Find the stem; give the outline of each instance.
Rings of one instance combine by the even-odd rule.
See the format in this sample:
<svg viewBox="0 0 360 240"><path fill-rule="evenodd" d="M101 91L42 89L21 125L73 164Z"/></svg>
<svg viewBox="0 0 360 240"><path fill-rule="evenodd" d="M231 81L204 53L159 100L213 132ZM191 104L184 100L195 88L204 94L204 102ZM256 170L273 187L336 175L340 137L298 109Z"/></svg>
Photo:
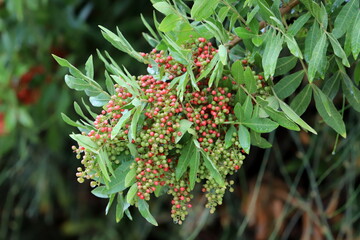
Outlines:
<svg viewBox="0 0 360 240"><path fill-rule="evenodd" d="M280 12L282 16L289 12L289 11L300 3L300 1L298 0L293 0L287 5L281 8L280 7ZM231 48L238 44L242 39L240 37L236 36L235 36L233 40L232 40L227 44L229 48ZM259 30L263 29L266 25L266 23L265 21L261 21L259 25Z"/></svg>

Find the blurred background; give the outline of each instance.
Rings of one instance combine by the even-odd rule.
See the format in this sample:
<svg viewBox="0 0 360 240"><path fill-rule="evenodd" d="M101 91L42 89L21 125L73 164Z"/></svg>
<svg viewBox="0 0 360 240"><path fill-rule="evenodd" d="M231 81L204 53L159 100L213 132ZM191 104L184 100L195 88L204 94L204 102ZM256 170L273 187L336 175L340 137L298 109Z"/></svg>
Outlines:
<svg viewBox="0 0 360 240"><path fill-rule="evenodd" d="M98 24L114 31L117 25L136 50L146 52L152 50L141 35L146 29L141 21L140 12L151 24L153 16L153 8L149 0L101 0L0 0L0 239L170 239L283 239L359 239L360 219L359 175L360 163L360 116L350 108L345 110L344 117L349 135L347 139L338 139L334 132L322 124L313 105L303 118L318 130L319 135L311 135L304 132L294 133L281 129L265 137L273 144L273 148L265 150L254 148L241 169L233 178L236 182L235 193L226 193L223 205L212 215L203 207L205 199L200 193L195 195L192 211L182 226L174 225L171 220L169 199L165 197L151 201L150 209L159 223L159 227L150 226L133 208L133 221L126 219L116 224L113 208L105 217L106 199L97 198L90 193L91 189L88 184L79 184L76 180L76 169L80 164L71 150L72 141L67 135L78 130L66 125L61 118L61 111L76 119L73 102L81 102L84 96L68 88L62 80L68 69L58 67L52 58L52 54L65 58L81 69L90 54L94 54L95 78L100 84L104 84L103 77L104 68L96 56L96 49L109 51L119 64L123 64L134 76L145 73L146 67L114 49L101 35ZM342 100L341 96L334 102L341 106ZM101 109L92 109L98 113Z"/></svg>

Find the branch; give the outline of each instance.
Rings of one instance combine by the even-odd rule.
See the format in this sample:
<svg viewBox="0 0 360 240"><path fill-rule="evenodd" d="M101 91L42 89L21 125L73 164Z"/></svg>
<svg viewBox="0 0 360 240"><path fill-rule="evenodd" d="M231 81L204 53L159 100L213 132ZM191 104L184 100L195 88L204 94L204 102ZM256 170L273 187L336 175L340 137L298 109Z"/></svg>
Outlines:
<svg viewBox="0 0 360 240"><path fill-rule="evenodd" d="M301 2L298 0L294 0L289 3L289 4L285 6L280 8L281 17L287 13L293 8L299 4ZM231 48L235 46L237 44L243 39L239 38L241 37L235 36L233 40L232 40L227 44L229 48ZM266 23L265 21L261 21L259 25L259 30L263 29L266 25Z"/></svg>

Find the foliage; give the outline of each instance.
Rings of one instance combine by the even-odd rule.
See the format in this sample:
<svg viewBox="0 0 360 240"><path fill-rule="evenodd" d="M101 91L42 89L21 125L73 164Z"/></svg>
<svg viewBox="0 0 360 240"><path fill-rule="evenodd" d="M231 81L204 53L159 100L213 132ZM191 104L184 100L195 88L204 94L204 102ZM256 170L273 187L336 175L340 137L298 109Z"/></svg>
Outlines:
<svg viewBox="0 0 360 240"><path fill-rule="evenodd" d="M63 119L72 126L78 127L82 134L71 134L72 138L78 142L79 147L73 147L85 168L79 168L78 176L81 183L84 178L93 179L92 186L98 186L92 191L95 195L109 198L109 206L117 195L116 219L120 221L124 212L130 217L129 204L137 206L144 217L152 224L157 224L149 212L147 202L152 192L158 197L161 188L157 187L159 170L165 178L164 184L170 188L166 191L174 196L171 216L180 224L187 214L186 205L189 192L200 193L193 183L204 181L206 196L209 202L207 206L213 210L216 205L221 204L224 191L229 184L225 177L234 173L225 167L231 165L237 156L242 161L242 152L249 154L252 145L268 149L271 145L261 134L271 132L279 126L295 131L302 130L317 134L316 130L300 118L314 99L316 110L322 120L340 136L346 138L347 134L343 116L348 107L359 112L360 91L356 86L359 82L359 63L360 41L358 30L349 26L360 24L359 1L330 1L325 3L308 0L284 2L259 0L237 1L216 0L208 1L195 0L194 3L153 1L153 7L164 15L160 22L154 17L155 30L143 19L150 34L144 33L144 37L155 50L148 54L137 52L118 29L114 32L100 26L103 37L119 50L148 65L148 74L134 77L124 67L120 67L107 52L97 54L105 64L106 91L95 80L91 56L85 64L85 75L63 58L55 57L59 64L69 68L71 75L66 75L65 82L70 88L85 92L94 107L104 107L100 115L88 112L96 121L88 119L76 104L77 112L85 119L75 122L63 114ZM206 122L201 129L201 122L205 117L207 104L223 106L215 97L226 99L225 108L209 107L215 125ZM173 130L162 131L168 119ZM230 157L217 147L229 149ZM186 194L176 194L182 186ZM343 102L340 112L337 107L339 101ZM211 110L226 114L220 117ZM158 134L152 142L151 134ZM204 134L208 143L202 143ZM195 120L199 112L199 123ZM212 129L206 129L206 125L211 125ZM348 75L354 71L353 78ZM183 138L176 140L176 135Z"/></svg>

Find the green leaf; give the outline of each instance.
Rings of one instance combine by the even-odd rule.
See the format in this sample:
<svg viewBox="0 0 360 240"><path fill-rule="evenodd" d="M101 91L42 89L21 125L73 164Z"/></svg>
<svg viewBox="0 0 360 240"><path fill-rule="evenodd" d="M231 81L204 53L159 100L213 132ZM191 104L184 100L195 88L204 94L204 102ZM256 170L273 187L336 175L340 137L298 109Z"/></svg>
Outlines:
<svg viewBox="0 0 360 240"><path fill-rule="evenodd" d="M295 39L292 35L285 34L284 33L285 41L291 53L298 58L303 59L303 57L300 49Z"/></svg>
<svg viewBox="0 0 360 240"><path fill-rule="evenodd" d="M288 57L283 57L278 59L276 66L274 77L277 76L282 75L289 72L291 70L296 66L298 59L297 57L293 56L286 56Z"/></svg>
<svg viewBox="0 0 360 240"><path fill-rule="evenodd" d="M85 126L79 123L72 120L66 115L63 113L61 113L61 116L64 122L71 126L82 128L85 128Z"/></svg>
<svg viewBox="0 0 360 240"><path fill-rule="evenodd" d="M158 224L155 219L151 214L149 210L149 206L147 202L145 200L141 199L139 199L138 204L138 208L140 212L141 215L150 223L156 226L158 226Z"/></svg>
<svg viewBox="0 0 360 240"><path fill-rule="evenodd" d="M350 67L350 65L345 52L344 51L341 46L337 39L334 37L332 33L328 33L328 37L329 39L333 49L336 56L340 57L342 60L343 65Z"/></svg>
<svg viewBox="0 0 360 240"><path fill-rule="evenodd" d="M308 11L307 13L302 15L297 19L294 22L288 29L287 33L293 36L295 36L299 31L305 24L309 19L310 19L311 15Z"/></svg>
<svg viewBox="0 0 360 240"><path fill-rule="evenodd" d="M115 170L113 175L110 178L110 183L108 184L108 188L107 193L110 194L111 194L123 191L124 190L128 187L126 186L125 185L125 179L130 169L130 164L131 166L132 161L127 161L125 162L124 162Z"/></svg>
<svg viewBox="0 0 360 240"><path fill-rule="evenodd" d="M254 75L251 68L249 67L247 67L244 73L244 80L247 91L251 94L255 93L257 89L256 85L256 81L254 77Z"/></svg>
<svg viewBox="0 0 360 240"><path fill-rule="evenodd" d="M224 45L220 45L218 50L219 58L223 65L226 65L227 63L227 49Z"/></svg>
<svg viewBox="0 0 360 240"><path fill-rule="evenodd" d="M224 146L226 150L228 148L234 143L232 142L233 134L236 133L236 129L232 124L231 126L226 133L225 138L225 144Z"/></svg>
<svg viewBox="0 0 360 240"><path fill-rule="evenodd" d="M255 132L252 130L250 131L251 143L252 145L262 148L268 148L272 147L272 144L270 143L265 139L260 136L260 133Z"/></svg>
<svg viewBox="0 0 360 240"><path fill-rule="evenodd" d="M94 142L90 139L90 137L79 134L71 134L70 137L76 141L78 142L79 146L81 146L87 149L88 150L92 151L94 153L99 153L99 146Z"/></svg>
<svg viewBox="0 0 360 240"><path fill-rule="evenodd" d="M240 122L244 120L245 119L244 114L244 112L241 106L240 102L237 102L234 108L234 113L236 117Z"/></svg>
<svg viewBox="0 0 360 240"><path fill-rule="evenodd" d="M314 93L315 102L316 108L323 119L327 125L328 125L332 128L343 137L346 138L346 132L345 125L342 119L342 117L335 107L333 103L316 85L312 84L312 86Z"/></svg>
<svg viewBox="0 0 360 240"><path fill-rule="evenodd" d="M110 176L108 172L108 168L113 172L107 153L102 148L99 152L99 155L97 157L97 162L100 168L102 175L109 181L111 181Z"/></svg>
<svg viewBox="0 0 360 240"><path fill-rule="evenodd" d="M93 59L92 55L91 54L87 61L85 65L86 76L87 76L92 79L94 78L94 74Z"/></svg>
<svg viewBox="0 0 360 240"><path fill-rule="evenodd" d="M173 14L169 14L171 15L168 15L163 19L158 28L160 31L165 32L171 31L176 27L178 23L180 23L181 18L177 15Z"/></svg>
<svg viewBox="0 0 360 240"><path fill-rule="evenodd" d="M118 195L116 209L116 222L118 223L122 219L124 214L123 215L124 211L124 202L123 195L119 193Z"/></svg>
<svg viewBox="0 0 360 240"><path fill-rule="evenodd" d="M276 21L273 19L277 19L275 15L271 10L269 6L265 0L256 0L257 3L260 8L260 14L261 16L265 21L270 23L274 25L278 25ZM282 27L282 24L281 25Z"/></svg>
<svg viewBox="0 0 360 240"><path fill-rule="evenodd" d="M252 100L250 96L247 96L242 107L243 112L244 114L244 118L246 119L250 119L252 115L253 111L253 107ZM241 119L240 121L242 121Z"/></svg>
<svg viewBox="0 0 360 240"><path fill-rule="evenodd" d="M125 112L123 115L116 124L115 126L112 130L111 135L111 139L114 139L126 122L130 117L133 111L134 110L130 110L130 111Z"/></svg>
<svg viewBox="0 0 360 240"><path fill-rule="evenodd" d="M319 25L315 20L312 26L308 32L306 37L305 42L304 57L307 62L309 62L316 44L317 44L320 37L321 31Z"/></svg>
<svg viewBox="0 0 360 240"><path fill-rule="evenodd" d="M137 106L134 114L132 118L130 129L131 131L131 136L134 140L136 138L137 128L138 122L144 108L146 104L144 103L140 104L142 105Z"/></svg>
<svg viewBox="0 0 360 240"><path fill-rule="evenodd" d="M264 69L264 75L265 79L268 79L269 77L274 75L276 67L277 60L279 55L282 48L283 39L280 35L273 32L271 36L268 37L265 48L262 60L262 64ZM267 33L271 34L271 30Z"/></svg>
<svg viewBox="0 0 360 240"><path fill-rule="evenodd" d="M340 38L350 27L354 27L352 24L352 20L355 19L357 12L358 14L359 8L359 1L357 0L351 0L342 8L335 20L334 24L334 28L332 32L336 38Z"/></svg>
<svg viewBox="0 0 360 240"><path fill-rule="evenodd" d="M128 187L134 182L136 174L136 168L132 168L126 175L125 180L125 187Z"/></svg>
<svg viewBox="0 0 360 240"><path fill-rule="evenodd" d="M341 72L339 71L337 71L337 72L330 77L330 78L325 80L322 91L326 95L331 99L333 99L339 91L340 81Z"/></svg>
<svg viewBox="0 0 360 240"><path fill-rule="evenodd" d="M276 110L268 106L264 106L263 108L265 111L270 117L272 119L276 122L281 126L288 129L296 131L299 131L300 129L294 122L288 119L284 113Z"/></svg>
<svg viewBox="0 0 360 240"><path fill-rule="evenodd" d="M279 101L280 107L287 117L296 123L305 130L307 130L315 134L317 134L317 132L312 128L296 114L296 112L284 102L279 99Z"/></svg>
<svg viewBox="0 0 360 240"><path fill-rule="evenodd" d="M217 11L218 20L221 22L223 22L225 19L230 9L228 6L223 6L223 8L222 6L218 12Z"/></svg>
<svg viewBox="0 0 360 240"><path fill-rule="evenodd" d="M253 33L249 30L248 30L243 27L238 27L234 29L235 34L238 36L243 39L250 39L257 36L257 35Z"/></svg>
<svg viewBox="0 0 360 240"><path fill-rule="evenodd" d="M342 86L343 92L346 98L351 105L356 111L360 112L360 90L354 85L349 77L345 72L341 72L342 74Z"/></svg>
<svg viewBox="0 0 360 240"><path fill-rule="evenodd" d="M201 150L201 154L202 154L205 167L206 167L210 174L219 185L221 187L225 186L225 184L224 179L223 179L221 174L218 171L215 164L213 162L208 155L202 148Z"/></svg>
<svg viewBox="0 0 360 240"><path fill-rule="evenodd" d="M101 107L105 105L109 102L110 98L111 97L107 94L105 93L101 93L95 96L91 96L89 99L90 103L94 106L97 107Z"/></svg>
<svg viewBox="0 0 360 240"><path fill-rule="evenodd" d="M353 78L356 85L358 85L360 82L360 61L358 61L354 70Z"/></svg>
<svg viewBox="0 0 360 240"><path fill-rule="evenodd" d="M359 32L360 26L360 11L358 11L352 27L351 38L351 48L354 59L357 59L358 55L360 52L360 30Z"/></svg>
<svg viewBox="0 0 360 240"><path fill-rule="evenodd" d="M286 76L279 81L274 87L274 90L280 99L283 99L289 96L299 87L304 76L304 71L302 70L300 71L299 71L290 75Z"/></svg>
<svg viewBox="0 0 360 240"><path fill-rule="evenodd" d="M194 3L194 4L191 10L191 17L196 20L200 20L205 19L211 16L216 8L219 2L219 0L195 0Z"/></svg>
<svg viewBox="0 0 360 240"><path fill-rule="evenodd" d="M164 14L164 15L175 14L176 14L176 12L170 4L169 5L166 1L163 1L155 3L154 2L153 6L156 10Z"/></svg>
<svg viewBox="0 0 360 240"><path fill-rule="evenodd" d="M129 189L126 196L126 201L131 204L132 202L133 204L134 197L135 197L138 190L137 185L135 182Z"/></svg>
<svg viewBox="0 0 360 240"><path fill-rule="evenodd" d="M110 209L115 198L116 194L112 194L109 199L108 203L105 210L105 215L107 215Z"/></svg>
<svg viewBox="0 0 360 240"><path fill-rule="evenodd" d="M278 127L279 125L279 124L267 118L251 118L253 119L249 119L241 123L253 130L259 133L267 133L272 131Z"/></svg>
<svg viewBox="0 0 360 240"><path fill-rule="evenodd" d="M250 134L248 130L245 126L241 125L239 125L238 135L240 144L241 146L248 155L250 151Z"/></svg>
<svg viewBox="0 0 360 240"><path fill-rule="evenodd" d="M326 35L327 34L323 33L315 46L314 50L313 50L311 58L309 63L308 74L309 82L311 83L313 80L317 71L320 71L322 62L322 58L326 53L326 45L327 47Z"/></svg>
<svg viewBox="0 0 360 240"><path fill-rule="evenodd" d="M102 198L109 198L106 187L104 186L99 186L97 187L90 192L97 197Z"/></svg>
<svg viewBox="0 0 360 240"><path fill-rule="evenodd" d="M198 151L193 141L191 141L185 145L181 151L181 154L179 158L175 173L176 175L176 179L179 180L183 175L190 164L191 161L195 161L193 160L199 156L199 155Z"/></svg>
<svg viewBox="0 0 360 240"><path fill-rule="evenodd" d="M73 89L79 91L83 91L88 88L91 87L87 82L79 78L76 78L70 75L65 75L65 79L64 77L65 82L70 89Z"/></svg>
<svg viewBox="0 0 360 240"><path fill-rule="evenodd" d="M235 80L237 84L243 84L244 82L244 69L242 64L240 60L238 60L234 62L231 67L231 73Z"/></svg>
<svg viewBox="0 0 360 240"><path fill-rule="evenodd" d="M311 101L312 97L312 92L310 84L309 84L305 86L301 91L293 100L290 105L290 106L297 115L301 116L305 111L309 105Z"/></svg>
<svg viewBox="0 0 360 240"><path fill-rule="evenodd" d="M190 121L185 119L181 119L183 120L180 120L180 126L178 132L181 132L181 134L179 137L178 133L175 138L175 143L178 143L181 139L191 126L192 126L193 122Z"/></svg>

